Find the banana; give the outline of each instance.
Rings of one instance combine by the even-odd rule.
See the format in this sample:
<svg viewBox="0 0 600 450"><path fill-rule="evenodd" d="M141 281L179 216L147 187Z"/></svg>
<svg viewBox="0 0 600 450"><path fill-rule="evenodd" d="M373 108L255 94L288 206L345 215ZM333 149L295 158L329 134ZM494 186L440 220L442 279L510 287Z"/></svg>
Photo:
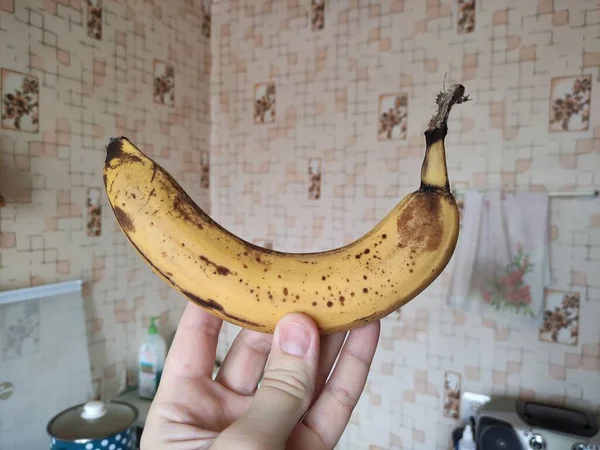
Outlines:
<svg viewBox="0 0 600 450"><path fill-rule="evenodd" d="M221 226L196 204L170 174L125 137L111 138L106 150L103 179L108 199L120 228L134 248L156 274L191 301L225 321L255 331L273 333L277 321L288 312L300 312L311 316L322 334L345 331L383 318L413 299L436 279L448 263L455 249L459 231L459 215L457 205L449 187L444 140L446 136L448 115L453 105L469 100L463 85L457 84L437 96L438 113L433 116L425 133L426 144L419 189L407 195L371 230L348 245L322 252L290 253L263 248L246 241Z"/></svg>

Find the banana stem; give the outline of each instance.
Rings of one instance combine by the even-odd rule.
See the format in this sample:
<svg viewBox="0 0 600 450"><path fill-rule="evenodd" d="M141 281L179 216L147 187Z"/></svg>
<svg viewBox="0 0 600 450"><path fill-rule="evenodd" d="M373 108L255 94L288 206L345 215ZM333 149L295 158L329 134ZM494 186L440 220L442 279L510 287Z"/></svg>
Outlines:
<svg viewBox="0 0 600 450"><path fill-rule="evenodd" d="M425 191L439 189L450 192L449 180L448 180L444 140L447 133L447 122L451 108L456 104L459 104L470 100L468 95L464 96L465 88L462 84L454 84L446 91L440 92L436 98L436 102L438 106L438 111L430 120L428 128L425 132L426 144L426 152L422 166L421 177L421 185L420 190Z"/></svg>

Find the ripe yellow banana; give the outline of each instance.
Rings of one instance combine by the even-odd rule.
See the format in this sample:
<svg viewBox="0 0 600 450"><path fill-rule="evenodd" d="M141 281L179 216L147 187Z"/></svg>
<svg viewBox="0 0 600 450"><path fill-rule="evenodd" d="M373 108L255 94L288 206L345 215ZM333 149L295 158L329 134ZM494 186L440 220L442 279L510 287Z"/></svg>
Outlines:
<svg viewBox="0 0 600 450"><path fill-rule="evenodd" d="M454 85L437 96L438 111L425 131L426 145L419 190L409 194L370 231L350 244L329 251L306 253L288 253L262 248L240 238L218 224L192 200L167 171L147 156L125 137L112 138L106 149L104 184L109 201L119 226L137 251L159 276L193 302L226 321L256 331L272 333L279 319L289 312L301 312L311 316L323 334L349 329L383 318L416 297L443 271L454 251L459 233L459 215L457 205L449 188L444 141L447 131L447 119L452 105L468 100L462 85Z"/></svg>

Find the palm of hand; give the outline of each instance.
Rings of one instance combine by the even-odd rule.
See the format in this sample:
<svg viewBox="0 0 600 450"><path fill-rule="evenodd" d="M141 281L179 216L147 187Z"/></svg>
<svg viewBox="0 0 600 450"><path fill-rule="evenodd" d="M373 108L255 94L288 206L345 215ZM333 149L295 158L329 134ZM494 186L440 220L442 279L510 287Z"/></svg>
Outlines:
<svg viewBox="0 0 600 450"><path fill-rule="evenodd" d="M267 370L261 383L262 404L273 405L271 412L261 412L260 401L253 403L257 393L256 388L262 376L271 348L273 336L242 330L235 339L215 379L212 379L218 336L222 321L191 304L186 308L167 358L159 390L150 408L141 442L141 450L225 449L242 448L266 450L333 449L346 425L362 391L379 336L379 322L350 333L329 382L327 378L344 342L345 332L320 338L320 350L314 362L313 379L303 382L298 378L292 387L280 369ZM282 399L283 411L277 411L281 385L290 395ZM289 427L277 422L287 418Z"/></svg>

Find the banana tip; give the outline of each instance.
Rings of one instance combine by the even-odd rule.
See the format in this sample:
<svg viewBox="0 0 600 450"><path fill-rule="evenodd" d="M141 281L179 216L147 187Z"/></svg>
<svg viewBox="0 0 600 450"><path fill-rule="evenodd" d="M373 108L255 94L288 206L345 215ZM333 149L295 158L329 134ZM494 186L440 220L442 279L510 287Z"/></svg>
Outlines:
<svg viewBox="0 0 600 450"><path fill-rule="evenodd" d="M116 137L111 137L109 140L109 144L115 141L127 140L129 139L125 136L120 136Z"/></svg>
<svg viewBox="0 0 600 450"><path fill-rule="evenodd" d="M105 164L107 164L113 159L118 157L122 152L123 141L129 141L124 135L119 137L111 137L108 144L105 148L106 153L105 160Z"/></svg>

